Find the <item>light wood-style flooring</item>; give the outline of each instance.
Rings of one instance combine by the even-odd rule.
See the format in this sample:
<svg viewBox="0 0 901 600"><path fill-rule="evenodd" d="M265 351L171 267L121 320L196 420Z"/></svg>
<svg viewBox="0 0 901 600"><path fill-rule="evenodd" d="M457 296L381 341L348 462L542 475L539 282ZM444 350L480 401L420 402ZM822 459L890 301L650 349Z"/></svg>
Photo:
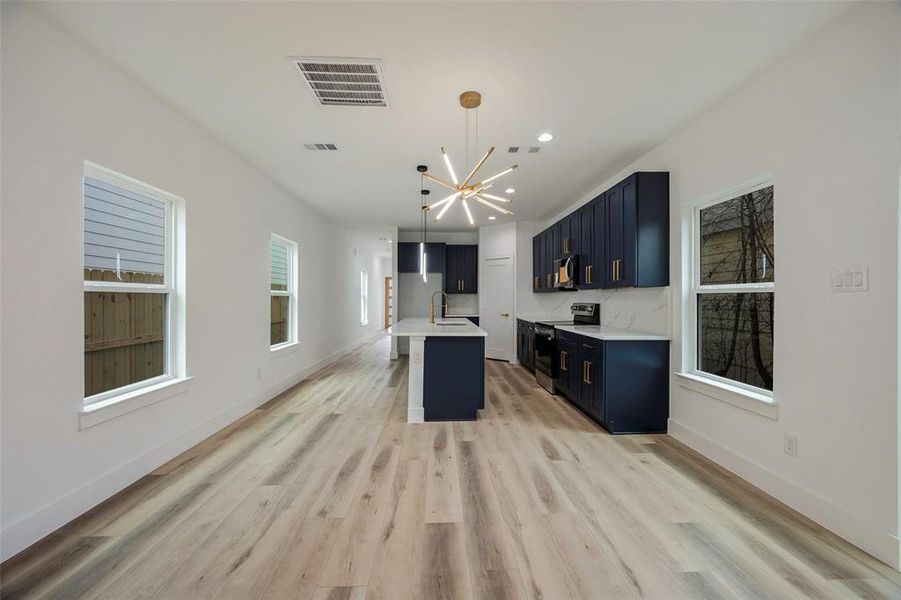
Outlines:
<svg viewBox="0 0 901 600"><path fill-rule="evenodd" d="M135 483L129 488L2 565L2 598L206 599L312 599L691 598L901 598L899 574L666 436L610 436L561 399L547 395L521 367L489 361L486 408L477 422L406 425L406 361L388 361L388 339L380 337Z"/></svg>

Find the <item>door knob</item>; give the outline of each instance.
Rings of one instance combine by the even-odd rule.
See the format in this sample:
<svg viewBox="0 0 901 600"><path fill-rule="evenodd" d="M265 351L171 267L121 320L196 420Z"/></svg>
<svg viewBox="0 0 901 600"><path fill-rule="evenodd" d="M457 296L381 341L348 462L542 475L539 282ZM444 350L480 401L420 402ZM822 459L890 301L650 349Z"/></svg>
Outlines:
<svg viewBox="0 0 901 600"><path fill-rule="evenodd" d="M501 313L501 316L505 317L509 317L509 313Z"/></svg>

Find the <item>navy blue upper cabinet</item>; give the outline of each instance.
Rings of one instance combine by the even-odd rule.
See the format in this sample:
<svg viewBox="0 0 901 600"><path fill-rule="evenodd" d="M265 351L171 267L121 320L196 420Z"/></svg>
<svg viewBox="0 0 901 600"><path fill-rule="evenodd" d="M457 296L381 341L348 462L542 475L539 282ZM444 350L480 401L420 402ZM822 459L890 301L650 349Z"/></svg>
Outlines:
<svg viewBox="0 0 901 600"><path fill-rule="evenodd" d="M667 172L638 172L627 178L606 192L606 252L604 272L605 287L660 287L669 285L669 178Z"/></svg>
<svg viewBox="0 0 901 600"><path fill-rule="evenodd" d="M416 273L420 271L419 262L419 243L402 242L397 244L398 252L398 273Z"/></svg>
<svg viewBox="0 0 901 600"><path fill-rule="evenodd" d="M669 286L669 174L665 172L636 172L594 199L535 236L533 240L533 275L532 287L535 292L558 291L553 286L554 261L566 255L578 255L580 264L576 282L578 288L585 289L631 287L660 287Z"/></svg>
<svg viewBox="0 0 901 600"><path fill-rule="evenodd" d="M603 269L605 262L604 257L606 253L606 231L605 227L606 219L606 213L603 194L578 210L576 214L578 218L580 234L578 248L578 253L580 257L580 276L578 280L579 289L596 289L602 287L604 278Z"/></svg>
<svg viewBox="0 0 901 600"><path fill-rule="evenodd" d="M560 228L559 223L546 230L546 239L547 237L545 260L545 275L547 291L555 291L553 275L554 271L554 262L559 256L559 249L561 248L560 239Z"/></svg>
<svg viewBox="0 0 901 600"><path fill-rule="evenodd" d="M420 273L420 246L419 242L403 242L398 244L398 273ZM438 242L430 243L425 244L426 255L427 257L426 262L427 272L432 273L443 273L445 266L445 244Z"/></svg>
<svg viewBox="0 0 901 600"><path fill-rule="evenodd" d="M579 210L576 210L562 220L562 237L561 242L563 255L580 255L582 251L581 246L581 223Z"/></svg>
<svg viewBox="0 0 901 600"><path fill-rule="evenodd" d="M445 248L446 244L442 242L429 242L425 244L427 259L426 265L428 273L443 273L445 269Z"/></svg>
<svg viewBox="0 0 901 600"><path fill-rule="evenodd" d="M475 294L478 290L478 245L447 245L445 254L446 258L446 269L444 281L445 292L449 294Z"/></svg>

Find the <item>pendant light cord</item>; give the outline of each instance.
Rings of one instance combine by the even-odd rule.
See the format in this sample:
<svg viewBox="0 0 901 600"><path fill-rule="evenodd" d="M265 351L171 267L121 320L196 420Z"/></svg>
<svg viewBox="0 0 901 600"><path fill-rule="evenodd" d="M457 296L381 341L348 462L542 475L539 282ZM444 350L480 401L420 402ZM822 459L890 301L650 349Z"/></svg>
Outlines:
<svg viewBox="0 0 901 600"><path fill-rule="evenodd" d="M421 223L421 242L425 245L427 234L427 224L426 209L425 196L421 193L424 189L424 177L422 173L420 173L420 201Z"/></svg>

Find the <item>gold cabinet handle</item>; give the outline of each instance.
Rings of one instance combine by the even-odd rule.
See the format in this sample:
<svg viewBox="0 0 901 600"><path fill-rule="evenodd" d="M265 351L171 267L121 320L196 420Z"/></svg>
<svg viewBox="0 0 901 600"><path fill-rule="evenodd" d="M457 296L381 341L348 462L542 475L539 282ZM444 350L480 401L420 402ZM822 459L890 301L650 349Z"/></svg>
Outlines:
<svg viewBox="0 0 901 600"><path fill-rule="evenodd" d="M560 354L560 365L561 371L567 371L566 363L566 359L567 355L566 351L561 351Z"/></svg>
<svg viewBox="0 0 901 600"><path fill-rule="evenodd" d="M590 378L590 371L591 363L587 361L583 361L583 382L587 384L591 384L592 382Z"/></svg>

